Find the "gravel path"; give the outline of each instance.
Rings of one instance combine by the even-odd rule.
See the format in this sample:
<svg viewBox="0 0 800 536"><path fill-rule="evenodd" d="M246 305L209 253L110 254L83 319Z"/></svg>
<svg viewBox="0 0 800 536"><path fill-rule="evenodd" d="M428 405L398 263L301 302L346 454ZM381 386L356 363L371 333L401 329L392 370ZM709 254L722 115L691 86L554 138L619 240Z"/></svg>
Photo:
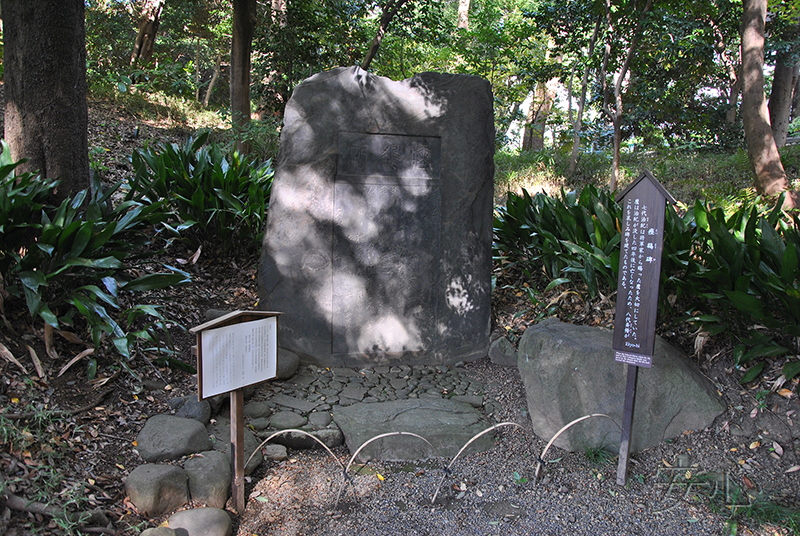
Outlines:
<svg viewBox="0 0 800 536"><path fill-rule="evenodd" d="M249 478L247 510L238 520L238 534L305 535L331 536L403 534L412 535L633 534L730 534L734 524L738 534L791 534L786 530L740 516L732 524L731 511L739 504L738 513L759 499L769 499L769 504L800 505L798 472L785 472L797 463L791 442L778 457L761 430L751 437L731 434L731 423L750 415L750 407L732 406L709 429L690 433L633 456L628 470L629 482L625 488L616 484L616 459L591 461L585 453L568 453L554 447L548 452L538 483L533 483L536 465L546 443L532 435L522 383L515 369L502 368L485 359L457 369L456 377L484 388L489 421L519 423L525 431L510 426L499 430L495 449L479 454L467 454L457 460L449 473L442 469L451 460L439 459L410 464L371 462L350 474L348 484L340 495L343 480L340 465L323 451L292 451L288 461L264 466ZM721 388L737 402L743 398L736 385ZM333 451L342 463L347 463L349 452L343 447ZM440 379L454 376L451 371L437 371ZM295 397L303 393L287 389ZM435 504L430 501L439 490Z"/></svg>

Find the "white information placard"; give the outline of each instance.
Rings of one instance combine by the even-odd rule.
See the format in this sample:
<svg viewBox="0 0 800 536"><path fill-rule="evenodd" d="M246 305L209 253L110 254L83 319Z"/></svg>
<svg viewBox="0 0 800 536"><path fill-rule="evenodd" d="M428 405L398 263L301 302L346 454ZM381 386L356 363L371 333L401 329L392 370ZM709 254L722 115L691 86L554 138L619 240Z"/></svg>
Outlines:
<svg viewBox="0 0 800 536"><path fill-rule="evenodd" d="M202 365L200 369L202 390L201 395L203 399L275 378L277 373L277 317L265 318L202 331L201 336L201 345Z"/></svg>

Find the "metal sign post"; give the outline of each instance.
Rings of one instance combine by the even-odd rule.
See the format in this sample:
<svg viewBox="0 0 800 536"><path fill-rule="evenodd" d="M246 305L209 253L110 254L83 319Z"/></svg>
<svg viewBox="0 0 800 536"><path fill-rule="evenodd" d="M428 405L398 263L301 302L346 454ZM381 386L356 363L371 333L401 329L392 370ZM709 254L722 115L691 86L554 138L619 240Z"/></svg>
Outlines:
<svg viewBox="0 0 800 536"><path fill-rule="evenodd" d="M658 295L666 202L675 203L675 199L660 185L650 172L645 171L616 198L623 204L618 284L613 341L615 360L626 364L626 390L623 411L623 420L617 476L617 484L625 486L626 480L635 398L638 367L651 367L655 341L655 326L658 304Z"/></svg>
<svg viewBox="0 0 800 536"><path fill-rule="evenodd" d="M236 311L191 329L197 337L198 393L199 401L224 393L230 393L231 433L232 496L234 509L240 514L245 510L244 450L243 388L277 377L277 317L282 313L259 311Z"/></svg>

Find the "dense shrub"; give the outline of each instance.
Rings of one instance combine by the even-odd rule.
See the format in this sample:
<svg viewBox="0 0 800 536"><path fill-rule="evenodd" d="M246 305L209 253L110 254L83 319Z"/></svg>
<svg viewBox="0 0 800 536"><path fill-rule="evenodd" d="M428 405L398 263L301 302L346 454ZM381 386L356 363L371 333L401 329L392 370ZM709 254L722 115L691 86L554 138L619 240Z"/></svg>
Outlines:
<svg viewBox="0 0 800 536"><path fill-rule="evenodd" d="M178 220L177 225L198 243L210 242L218 246L228 247L237 244L256 244L260 241L266 217L273 176L271 161L258 164L235 152L226 154L217 144L206 145L209 133L205 131L183 144L162 144L156 147L135 151L132 156L134 175L129 181L126 200L144 204L165 203L174 210Z"/></svg>
<svg viewBox="0 0 800 536"><path fill-rule="evenodd" d="M800 220L756 199L741 204L729 213L704 201L697 201L691 209L679 211L668 206L665 224L660 297L661 320L696 323L713 335L723 333L736 340L735 357L737 364L756 362L743 380L754 378L765 366L759 358L787 353L789 346L800 334ZM620 233L619 226L620 206L607 194L589 185L579 194L562 192L560 197L510 193L506 205L497 209L495 217L495 256L524 265L529 273L542 269L552 280L578 276L586 285L589 295L609 294L616 286L618 272ZM789 380L800 372L798 361L790 361L783 372Z"/></svg>
<svg viewBox="0 0 800 536"><path fill-rule="evenodd" d="M130 357L133 345L141 341L152 342L156 340L155 332L161 329L164 319L154 306L140 305L112 315L109 310L119 310L121 293L158 289L189 282L189 274L168 266L168 271L148 274L135 279L129 276L122 261L132 262L129 257L132 252L147 245L153 238L152 228L167 218L161 202L147 205L130 200L113 207L110 198L116 187L104 192L98 179L92 186L63 201L58 207L49 206L46 201L58 182L44 180L30 173L15 177L13 172L18 163L11 163L7 145L3 141L3 151L0 160L0 297L24 299L33 322L39 319L51 327L63 329L70 327L79 333L86 328L96 349L110 339L112 346L125 357Z"/></svg>

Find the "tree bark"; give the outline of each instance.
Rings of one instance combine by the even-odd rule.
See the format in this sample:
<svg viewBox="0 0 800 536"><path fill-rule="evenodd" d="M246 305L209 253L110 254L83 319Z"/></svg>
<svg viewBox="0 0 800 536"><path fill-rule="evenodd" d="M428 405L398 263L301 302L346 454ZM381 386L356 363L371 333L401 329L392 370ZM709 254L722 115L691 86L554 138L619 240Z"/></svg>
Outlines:
<svg viewBox="0 0 800 536"><path fill-rule="evenodd" d="M5 113L5 138L9 145L13 161L28 157L28 162L17 168L18 172L39 171L48 179L62 179L54 195L58 201L89 186L89 165L87 136L88 124L84 6L83 0L6 0L2 2L5 47L4 55L6 108Z"/></svg>
<svg viewBox="0 0 800 536"><path fill-rule="evenodd" d="M582 118L585 106L590 70L591 57L593 56L597 38L598 37L602 18L598 16L592 36L590 40L586 58L586 62L581 83L581 94L576 112L576 116L573 125L573 145L570 158L568 170L569 176L574 175L577 165L578 156L580 148L580 135L582 127Z"/></svg>
<svg viewBox="0 0 800 536"><path fill-rule="evenodd" d="M748 155L754 174L754 186L759 194L771 196L779 195L788 190L788 182L773 135L764 90L764 79L763 68L764 62L765 22L767 10L767 0L743 0L743 16L741 29L742 57L742 114ZM787 195L784 206L790 208L798 205L797 192Z"/></svg>
<svg viewBox="0 0 800 536"><path fill-rule="evenodd" d="M217 51L217 57L214 71L211 79L208 86L203 102L203 107L208 107L211 93L212 93L221 70L221 54Z"/></svg>
<svg viewBox="0 0 800 536"><path fill-rule="evenodd" d="M459 0L457 27L458 28L462 28L468 31L469 25L469 16L470 0Z"/></svg>
<svg viewBox="0 0 800 536"><path fill-rule="evenodd" d="M538 83L534 94L534 98L529 109L528 116L523 134L522 151L536 150L540 150L544 148L544 135L547 119L552 109L556 94L556 89L555 85L559 81L557 77L545 83Z"/></svg>
<svg viewBox="0 0 800 536"><path fill-rule="evenodd" d="M623 112L622 85L629 71L631 63L636 51L641 33L644 20L652 5L652 0L647 1L641 13L634 13L637 21L626 52L624 61L620 69L615 75L613 85L613 106L611 102L612 95L608 87L608 82L606 74L610 58L612 41L615 33L612 18L612 9L611 0L606 0L605 11L608 30L603 62L601 70L601 81L603 92L603 110L610 119L614 128L613 143L612 172L609 187L612 192L617 188L619 180L621 143L622 137L621 128Z"/></svg>
<svg viewBox="0 0 800 536"><path fill-rule="evenodd" d="M165 0L144 0L141 12L141 20L131 56L130 63L132 65L137 62L144 63L150 61L152 58L156 36L160 22L160 16Z"/></svg>
<svg viewBox="0 0 800 536"><path fill-rule="evenodd" d="M785 54L778 54L773 79L772 89L768 105L769 114L772 131L776 146L779 148L784 146L787 138L790 119L791 107L794 88L794 80L800 64L790 64L791 58Z"/></svg>
<svg viewBox="0 0 800 536"><path fill-rule="evenodd" d="M383 38L388 28L389 24L398 11L408 0L387 0L383 7L378 30L370 48L361 64L362 70L368 70L370 63L374 58L378 51Z"/></svg>
<svg viewBox="0 0 800 536"><path fill-rule="evenodd" d="M792 103L792 109L790 117L790 122L800 117L800 69L796 73L794 83L794 89Z"/></svg>
<svg viewBox="0 0 800 536"><path fill-rule="evenodd" d="M251 115L250 90L251 51L256 19L256 0L233 0L233 29L231 53L230 94L232 121L233 127L240 130L249 123ZM240 138L237 142L237 149L243 154L249 152L249 143Z"/></svg>

